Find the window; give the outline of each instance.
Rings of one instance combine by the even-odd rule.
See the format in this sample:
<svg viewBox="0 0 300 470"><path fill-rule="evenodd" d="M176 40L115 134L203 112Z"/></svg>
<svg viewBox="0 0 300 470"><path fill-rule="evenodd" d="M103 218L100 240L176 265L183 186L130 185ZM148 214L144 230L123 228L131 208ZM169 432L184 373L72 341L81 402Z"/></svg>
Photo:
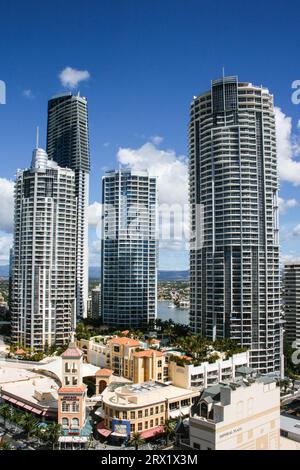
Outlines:
<svg viewBox="0 0 300 470"><path fill-rule="evenodd" d="M126 421L127 417L127 412L124 411L123 414L123 419L125 419Z"/></svg>
<svg viewBox="0 0 300 470"><path fill-rule="evenodd" d="M69 377L65 377L65 384L66 386L70 385L70 381Z"/></svg>
<svg viewBox="0 0 300 470"><path fill-rule="evenodd" d="M65 364L65 371L66 373L70 372L69 364L67 361Z"/></svg>
<svg viewBox="0 0 300 470"><path fill-rule="evenodd" d="M157 380L160 381L162 380L162 374L160 373L158 373Z"/></svg>
<svg viewBox="0 0 300 470"><path fill-rule="evenodd" d="M155 414L158 414L159 412L159 406L156 406L155 409Z"/></svg>
<svg viewBox="0 0 300 470"><path fill-rule="evenodd" d="M182 407L186 407L190 406L190 399L186 399L181 401L181 405Z"/></svg>
<svg viewBox="0 0 300 470"><path fill-rule="evenodd" d="M135 431L135 424L131 424L130 427L131 432L134 433Z"/></svg>
<svg viewBox="0 0 300 470"><path fill-rule="evenodd" d="M153 408L150 408L150 415L153 415Z"/></svg>
<svg viewBox="0 0 300 470"><path fill-rule="evenodd" d="M79 403L74 401L72 404L72 412L78 413L79 411Z"/></svg>
<svg viewBox="0 0 300 470"><path fill-rule="evenodd" d="M130 412L130 417L131 419L135 419L135 412L133 411Z"/></svg>
<svg viewBox="0 0 300 470"><path fill-rule="evenodd" d="M145 430L149 429L148 428L148 421L146 421L145 424Z"/></svg>
<svg viewBox="0 0 300 470"><path fill-rule="evenodd" d="M143 429L143 423L138 423L138 431L142 431Z"/></svg>
<svg viewBox="0 0 300 470"><path fill-rule="evenodd" d="M159 420L157 417L155 420L155 425L158 426L159 424Z"/></svg>
<svg viewBox="0 0 300 470"><path fill-rule="evenodd" d="M161 405L160 410L162 412L164 412L164 405Z"/></svg>
<svg viewBox="0 0 300 470"><path fill-rule="evenodd" d="M62 404L62 412L69 412L70 410L70 405L65 401L63 401Z"/></svg>
<svg viewBox="0 0 300 470"><path fill-rule="evenodd" d="M72 418L72 427L78 428L79 426L79 419L77 418Z"/></svg>
<svg viewBox="0 0 300 470"><path fill-rule="evenodd" d="M65 427L69 427L69 422L68 418L62 418L62 426Z"/></svg>
<svg viewBox="0 0 300 470"><path fill-rule="evenodd" d="M154 421L152 420L150 420L150 427L153 428L154 424L153 425Z"/></svg>
<svg viewBox="0 0 300 470"><path fill-rule="evenodd" d="M72 377L72 385L77 386L78 382L78 381L77 377Z"/></svg>
<svg viewBox="0 0 300 470"><path fill-rule="evenodd" d="M145 409L145 417L148 417L149 413L149 410L147 409Z"/></svg>
<svg viewBox="0 0 300 470"><path fill-rule="evenodd" d="M163 367L162 366L162 362L163 361L159 360L157 366L159 368Z"/></svg>
<svg viewBox="0 0 300 470"><path fill-rule="evenodd" d="M142 410L139 410L138 413L138 417L139 419L143 417L143 413Z"/></svg>

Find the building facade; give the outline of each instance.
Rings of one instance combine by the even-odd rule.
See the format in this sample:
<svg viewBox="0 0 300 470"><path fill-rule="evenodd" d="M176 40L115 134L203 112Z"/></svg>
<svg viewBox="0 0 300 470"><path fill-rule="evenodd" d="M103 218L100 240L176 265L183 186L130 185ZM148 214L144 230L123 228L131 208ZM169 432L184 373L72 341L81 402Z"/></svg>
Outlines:
<svg viewBox="0 0 300 470"><path fill-rule="evenodd" d="M76 313L78 317L87 317L88 288L88 216L89 194L89 176L90 166L87 100L79 95L75 96L69 93L54 97L49 101L48 106L47 152L50 159L58 163L59 166L72 169L75 173L76 195L78 201L76 218L77 222L76 261Z"/></svg>
<svg viewBox="0 0 300 470"><path fill-rule="evenodd" d="M99 320L101 315L101 285L97 286L91 290L90 307L90 313L89 315L91 319L95 320Z"/></svg>
<svg viewBox="0 0 300 470"><path fill-rule="evenodd" d="M114 437L128 439L132 434L137 432L141 434L142 438L148 438L153 437L157 434L162 434L164 430L164 425L167 420L187 416L189 415L191 407L195 402L199 396L199 392L176 387L169 385L161 384L150 381L145 383L137 385L128 385L115 388L107 387L103 393L103 414L105 427L102 431L108 436L107 430Z"/></svg>
<svg viewBox="0 0 300 470"><path fill-rule="evenodd" d="M137 328L156 318L157 312L157 246L156 233L157 201L156 178L152 177L145 171L135 171L127 169L109 172L103 177L103 193L102 198L103 204L102 231L102 278L101 282L102 292L101 308L103 324L110 325Z"/></svg>
<svg viewBox="0 0 300 470"><path fill-rule="evenodd" d="M273 380L266 377L262 377L258 379L240 379L228 385L222 384L204 390L197 405L193 407L189 421L190 437L190 445L193 449L202 450L280 450L280 389Z"/></svg>
<svg viewBox="0 0 300 470"><path fill-rule="evenodd" d="M280 280L279 257L278 186L275 122L273 96L264 88L238 81L238 77L225 77L220 80L213 81L209 91L194 99L191 105L190 134L190 194L192 235L191 240L190 276L191 280L191 301L190 320L193 331L211 339L228 337L250 350L250 365L264 373L280 370Z"/></svg>
<svg viewBox="0 0 300 470"><path fill-rule="evenodd" d="M285 265L284 272L284 297L285 327L285 336L287 343L291 346L295 344L298 348L300 345L300 263L289 263Z"/></svg>
<svg viewBox="0 0 300 470"><path fill-rule="evenodd" d="M75 288L74 279L76 272L76 213L77 207L75 189L75 175L72 170L58 167L56 163L49 160L46 152L41 149L36 149L33 153L31 168L17 173L15 188L14 241L14 260L12 270L12 337L13 343L41 351L47 345L55 344L62 345L68 341L75 322Z"/></svg>
<svg viewBox="0 0 300 470"><path fill-rule="evenodd" d="M82 360L83 356L82 351L79 350L74 343L70 343L69 347L62 355L62 385L58 391L58 422L62 427L63 432L65 436L80 436L86 422L86 402L87 388L82 379Z"/></svg>

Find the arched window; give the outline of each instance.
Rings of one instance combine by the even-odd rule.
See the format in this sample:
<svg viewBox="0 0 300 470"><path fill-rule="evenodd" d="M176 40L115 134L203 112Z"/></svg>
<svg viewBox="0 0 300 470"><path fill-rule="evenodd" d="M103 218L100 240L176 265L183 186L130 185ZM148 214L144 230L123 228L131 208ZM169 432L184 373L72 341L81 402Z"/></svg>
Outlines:
<svg viewBox="0 0 300 470"><path fill-rule="evenodd" d="M77 418L72 418L72 427L79 427L79 419Z"/></svg>
<svg viewBox="0 0 300 470"><path fill-rule="evenodd" d="M62 418L62 426L65 427L69 427L69 419L67 418Z"/></svg>

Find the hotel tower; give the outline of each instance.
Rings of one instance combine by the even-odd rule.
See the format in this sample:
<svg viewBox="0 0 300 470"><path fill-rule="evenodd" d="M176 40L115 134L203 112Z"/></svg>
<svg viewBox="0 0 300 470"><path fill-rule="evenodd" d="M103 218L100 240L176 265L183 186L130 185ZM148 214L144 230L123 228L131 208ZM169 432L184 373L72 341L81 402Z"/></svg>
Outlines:
<svg viewBox="0 0 300 470"><path fill-rule="evenodd" d="M212 82L210 90L193 99L191 106L190 127L190 195L192 231L190 268L191 284L191 307L190 320L193 331L214 340L218 338L231 338L250 351L250 365L264 373L280 370L280 280L279 257L278 188L275 124L273 97L267 89L244 82L239 82L237 77L225 77Z"/></svg>
<svg viewBox="0 0 300 470"><path fill-rule="evenodd" d="M48 102L48 110L47 152L50 159L58 163L59 167L70 168L75 172L76 193L77 201L77 232L76 255L76 309L77 317L87 318L88 290L88 215L89 193L89 176L90 166L87 100L79 95L75 96L70 93L66 93L55 97Z"/></svg>
<svg viewBox="0 0 300 470"><path fill-rule="evenodd" d="M156 178L150 177L147 171L135 171L128 169L122 169L118 171L109 172L103 177L102 266L102 283L101 290L102 294L101 309L103 323L110 326L130 327L135 328L145 325L156 318L157 306L157 248L156 231L157 201Z"/></svg>
<svg viewBox="0 0 300 470"><path fill-rule="evenodd" d="M45 346L53 344L62 345L68 342L75 323L75 287L74 278L76 271L76 213L77 209L75 189L75 173L70 169L60 168L56 163L50 160L44 150L38 148L33 151L32 165L29 169L18 171L15 186L14 242L13 253L13 261L11 270L12 286L12 337L13 343L37 350L43 350Z"/></svg>

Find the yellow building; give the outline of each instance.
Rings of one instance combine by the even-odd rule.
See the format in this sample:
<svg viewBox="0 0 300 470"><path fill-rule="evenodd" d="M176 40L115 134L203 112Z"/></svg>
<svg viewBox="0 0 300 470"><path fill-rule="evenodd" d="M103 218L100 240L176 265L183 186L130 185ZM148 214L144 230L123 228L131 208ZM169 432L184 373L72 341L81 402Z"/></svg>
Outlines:
<svg viewBox="0 0 300 470"><path fill-rule="evenodd" d="M145 438L149 438L155 435L163 432L163 427L167 419L174 419L181 416L188 416L192 405L199 396L199 392L176 387L155 382L145 382L147 383L122 386L115 389L112 387L107 387L103 393L103 411L104 422L99 428L99 433L104 436L112 435L114 437L124 439L129 438L133 433L138 432Z"/></svg>

